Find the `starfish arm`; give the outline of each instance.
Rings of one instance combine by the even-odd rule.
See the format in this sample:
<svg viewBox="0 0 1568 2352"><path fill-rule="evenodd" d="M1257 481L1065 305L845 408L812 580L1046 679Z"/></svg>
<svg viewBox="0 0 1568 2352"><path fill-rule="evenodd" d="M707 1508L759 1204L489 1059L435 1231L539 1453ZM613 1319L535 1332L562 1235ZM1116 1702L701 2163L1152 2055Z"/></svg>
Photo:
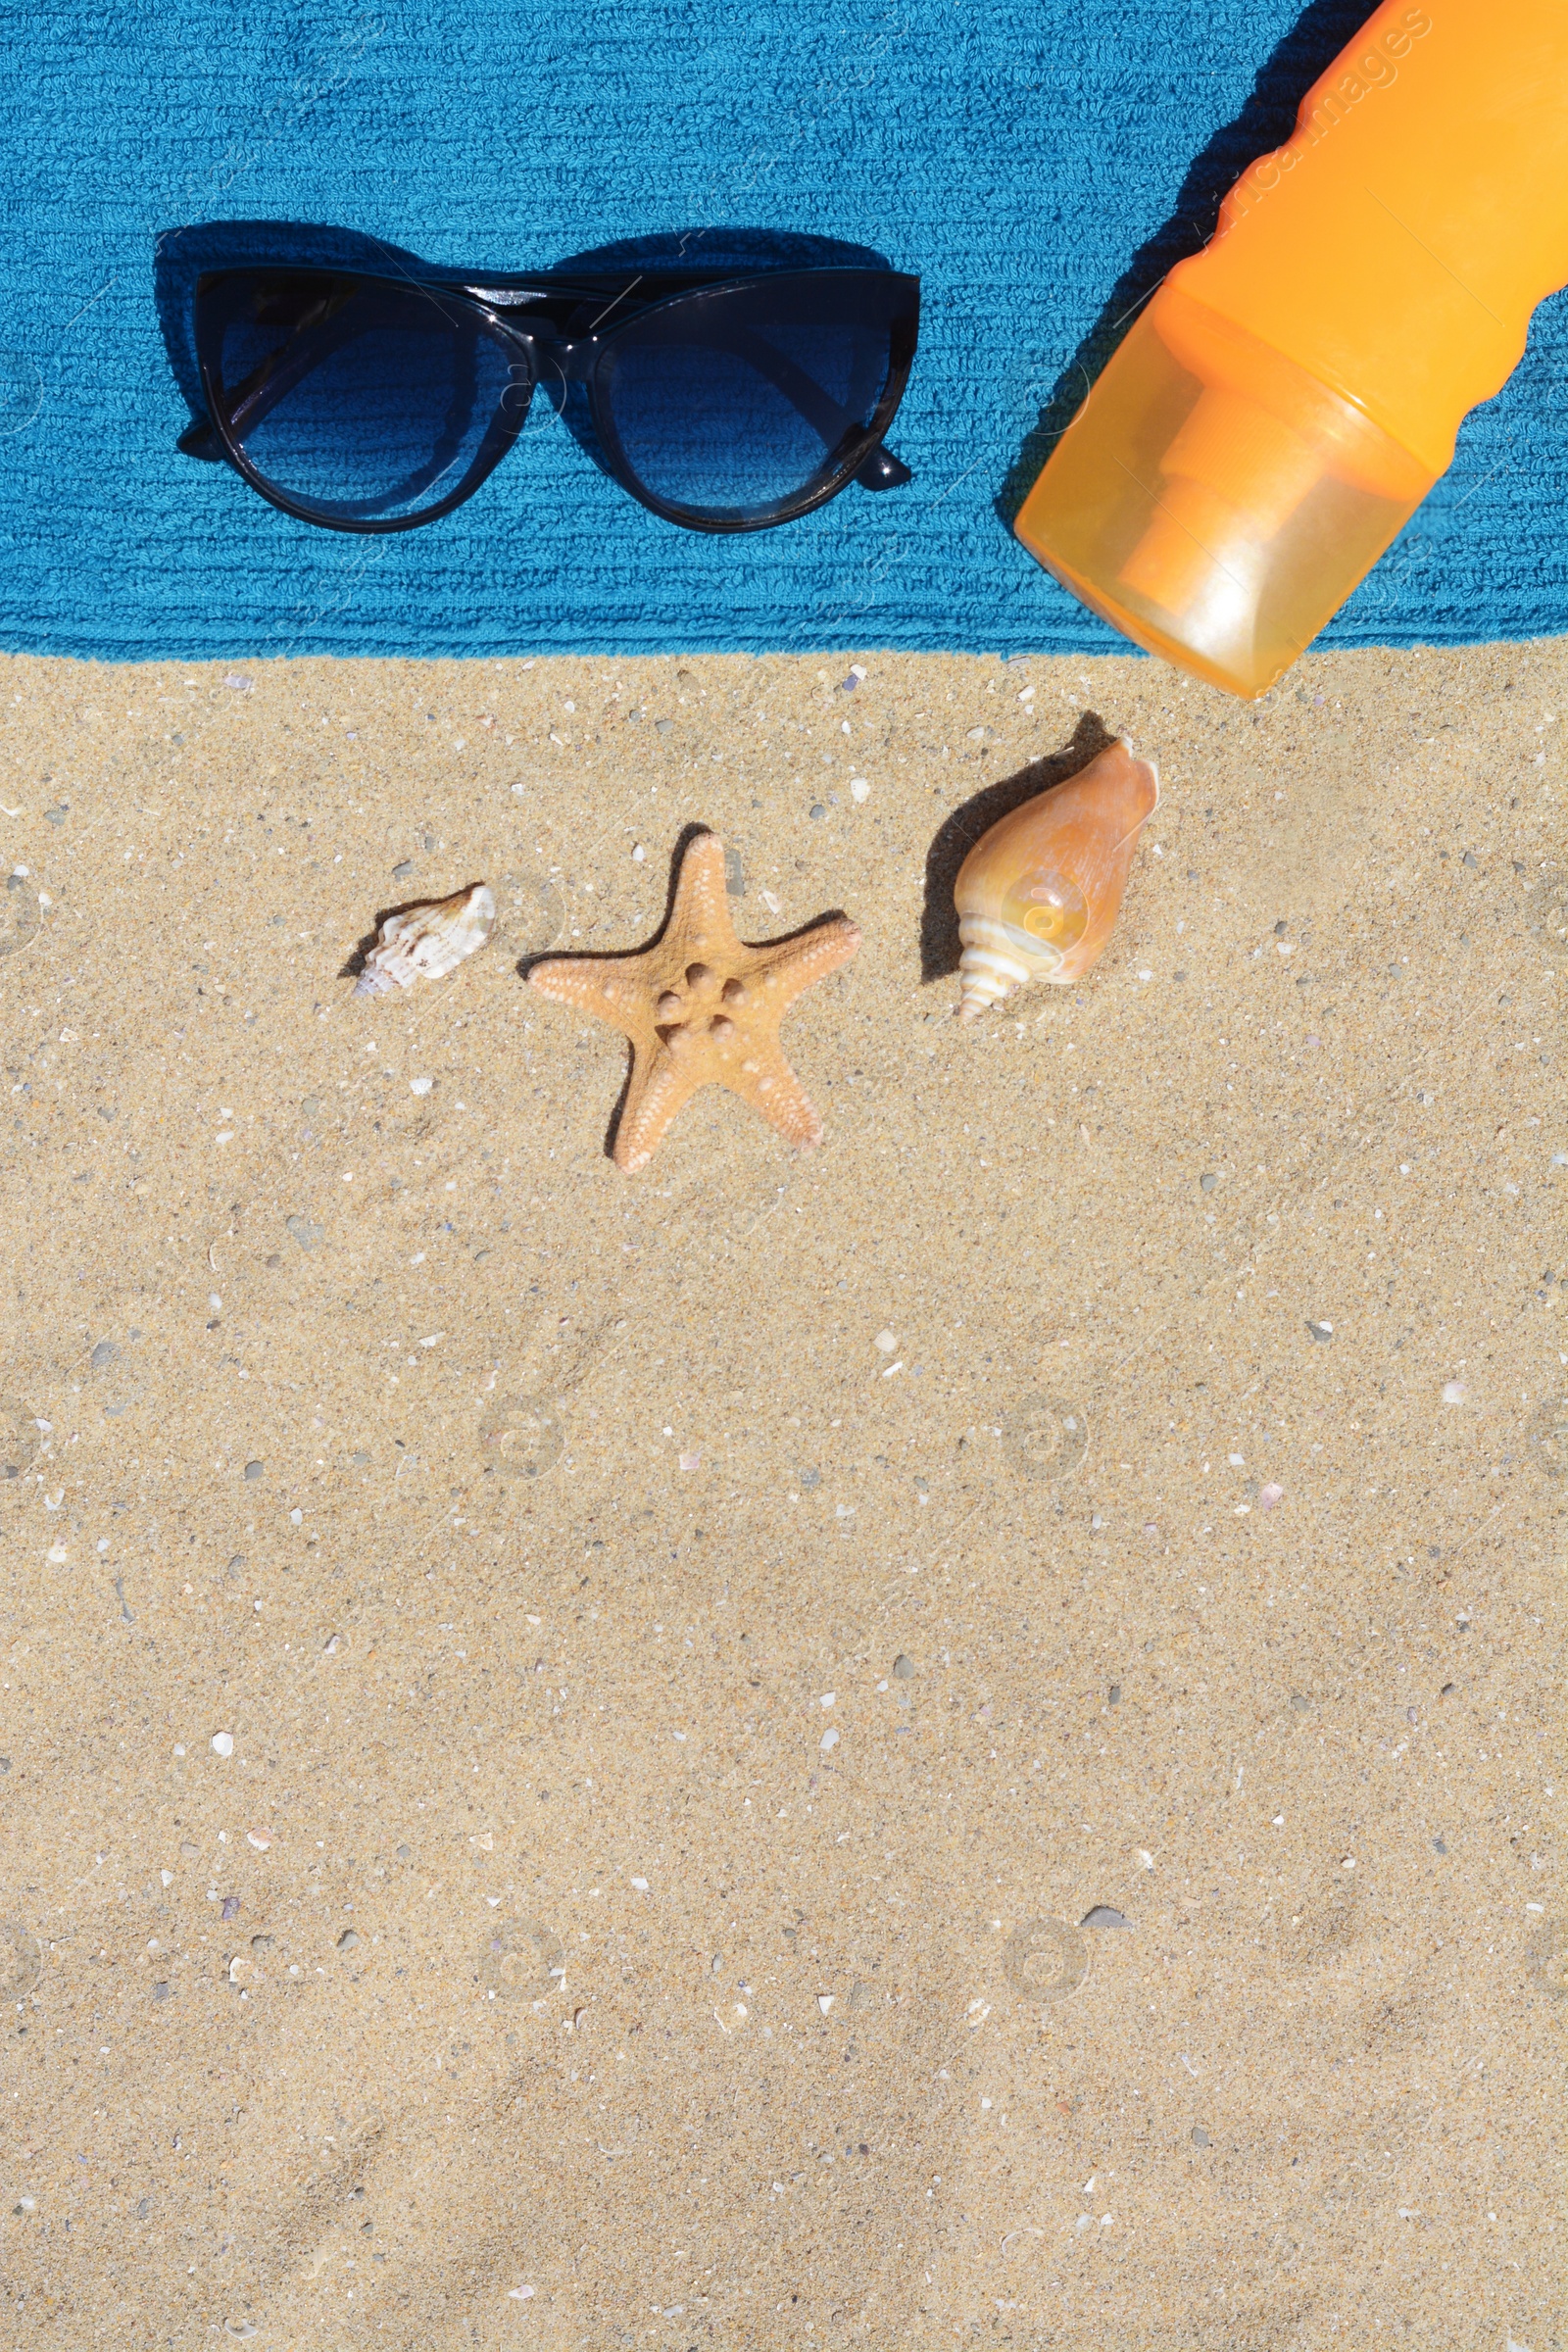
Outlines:
<svg viewBox="0 0 1568 2352"><path fill-rule="evenodd" d="M647 1164L675 1115L706 1080L707 1072L679 1060L662 1044L649 1051L637 1046L625 1099L616 1127L612 1158L626 1173L633 1173Z"/></svg>
<svg viewBox="0 0 1568 2352"><path fill-rule="evenodd" d="M822 1121L790 1064L775 1045L767 1054L752 1056L755 1066L724 1071L723 1082L761 1113L796 1148L810 1149L822 1141Z"/></svg>
<svg viewBox="0 0 1568 2352"><path fill-rule="evenodd" d="M858 926L845 917L818 924L801 936L754 951L760 960L756 968L770 1002L782 1009L812 984L853 957L862 940Z"/></svg>
<svg viewBox="0 0 1568 2352"><path fill-rule="evenodd" d="M639 994L640 974L631 970L632 958L605 958L586 956L565 956L547 958L528 967L528 984L550 997L609 1022L631 1034Z"/></svg>
<svg viewBox="0 0 1568 2352"><path fill-rule="evenodd" d="M734 953L738 945L729 912L723 842L716 835L706 833L695 836L688 844L680 865L672 910L665 935L685 933L695 956L706 959Z"/></svg>

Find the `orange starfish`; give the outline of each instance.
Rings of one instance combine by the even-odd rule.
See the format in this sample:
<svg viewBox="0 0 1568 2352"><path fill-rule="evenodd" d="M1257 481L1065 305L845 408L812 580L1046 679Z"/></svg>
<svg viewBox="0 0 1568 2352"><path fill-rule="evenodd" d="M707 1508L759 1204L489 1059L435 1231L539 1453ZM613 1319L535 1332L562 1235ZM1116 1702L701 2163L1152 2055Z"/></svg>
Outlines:
<svg viewBox="0 0 1568 2352"><path fill-rule="evenodd" d="M614 956L552 956L531 964L527 980L540 991L617 1026L632 1043L632 1068L612 1156L628 1174L646 1165L679 1108L705 1084L721 1083L753 1104L793 1144L809 1148L821 1140L821 1122L782 1052L778 1033L783 1012L808 986L853 956L861 941L858 927L842 916L823 921L803 934L757 947L739 942L728 911L723 845L712 833L692 837L680 861L669 917L657 942L640 952Z"/></svg>

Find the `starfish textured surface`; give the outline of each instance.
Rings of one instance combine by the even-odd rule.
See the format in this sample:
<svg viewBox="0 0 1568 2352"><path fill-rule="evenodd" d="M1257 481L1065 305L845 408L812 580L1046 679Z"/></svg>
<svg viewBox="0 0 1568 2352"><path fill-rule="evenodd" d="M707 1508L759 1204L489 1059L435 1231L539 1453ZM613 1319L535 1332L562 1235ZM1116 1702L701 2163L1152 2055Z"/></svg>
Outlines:
<svg viewBox="0 0 1568 2352"><path fill-rule="evenodd" d="M714 834L699 834L689 841L680 864L670 913L660 938L648 949L620 956L549 956L530 967L528 981L544 993L619 1027L632 1045L632 1071L612 1156L628 1173L645 1166L680 1107L705 1084L722 1084L754 1105L794 1145L809 1149L822 1137L821 1121L782 1052L778 1034L783 1014L807 987L852 957L861 941L858 926L841 916L775 943L748 947L734 932L728 906L723 845Z"/></svg>

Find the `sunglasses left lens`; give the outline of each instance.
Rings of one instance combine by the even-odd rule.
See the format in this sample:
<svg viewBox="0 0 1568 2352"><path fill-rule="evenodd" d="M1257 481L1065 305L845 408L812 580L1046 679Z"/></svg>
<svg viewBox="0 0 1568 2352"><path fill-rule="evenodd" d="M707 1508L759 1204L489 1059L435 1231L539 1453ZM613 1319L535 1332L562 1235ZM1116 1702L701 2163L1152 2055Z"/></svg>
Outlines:
<svg viewBox="0 0 1568 2352"><path fill-rule="evenodd" d="M198 299L197 337L211 397L250 467L285 500L324 522L382 524L411 520L453 502L475 470L494 462L497 436L508 441L520 426L530 388L516 359L492 336L470 306L396 281L306 270L259 270L226 272L205 282Z"/></svg>

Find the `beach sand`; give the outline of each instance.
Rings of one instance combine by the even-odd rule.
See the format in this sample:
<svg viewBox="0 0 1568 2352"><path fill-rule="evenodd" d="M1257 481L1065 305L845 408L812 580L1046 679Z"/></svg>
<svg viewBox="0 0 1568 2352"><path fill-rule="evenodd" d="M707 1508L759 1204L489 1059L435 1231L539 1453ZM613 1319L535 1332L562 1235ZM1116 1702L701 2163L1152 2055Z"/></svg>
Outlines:
<svg viewBox="0 0 1568 2352"><path fill-rule="evenodd" d="M1568 646L1312 656L1251 708L1137 659L1020 660L850 658L100 665L0 661L6 1292L0 1770L6 2345L350 2348L1008 2345L1076 2351L1563 2344L1557 2193L1568 1906L1558 1874L1568 1169L1561 1019ZM733 1095L701 1093L634 1179L605 1155L627 1058L620 1037L525 988L519 957L641 945L662 921L675 845L694 822L725 839L741 936L765 940L839 908L862 926L859 956L799 1000L783 1039L826 1133L801 1156ZM951 876L983 824L1123 731L1163 774L1118 928L1093 974L958 1025ZM386 908L485 878L499 899L498 939L446 980L395 998L353 995L352 960Z"/></svg>

